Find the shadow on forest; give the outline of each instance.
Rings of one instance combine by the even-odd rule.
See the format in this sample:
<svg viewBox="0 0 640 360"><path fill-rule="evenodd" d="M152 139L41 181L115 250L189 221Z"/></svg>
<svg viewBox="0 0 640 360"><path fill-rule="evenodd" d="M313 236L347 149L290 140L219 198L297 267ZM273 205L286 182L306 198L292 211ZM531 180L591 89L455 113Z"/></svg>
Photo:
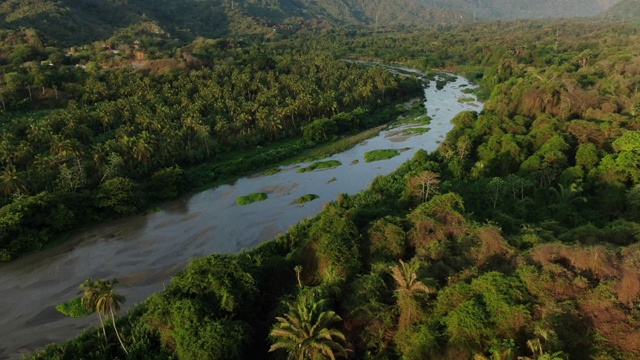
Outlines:
<svg viewBox="0 0 640 360"><path fill-rule="evenodd" d="M572 306L565 309L561 309L558 313L553 315L552 320L559 340L563 346L564 351L569 355L571 359L587 359L596 351L595 347L598 342L596 336L596 329L594 323L589 317L579 313Z"/></svg>
<svg viewBox="0 0 640 360"><path fill-rule="evenodd" d="M212 37L228 33L229 29L229 21L222 1L218 2L159 0L150 2L139 0L118 0L114 1L86 0L75 1L64 0L58 4L41 9L30 7L26 1L11 5L0 6L0 26L4 28L14 28L19 27L34 28L44 34L46 38L56 39L59 45L68 46L86 44L101 39L106 39L114 35L120 29L142 22L155 22L167 33L166 37L177 38L183 41L192 41L197 35Z"/></svg>

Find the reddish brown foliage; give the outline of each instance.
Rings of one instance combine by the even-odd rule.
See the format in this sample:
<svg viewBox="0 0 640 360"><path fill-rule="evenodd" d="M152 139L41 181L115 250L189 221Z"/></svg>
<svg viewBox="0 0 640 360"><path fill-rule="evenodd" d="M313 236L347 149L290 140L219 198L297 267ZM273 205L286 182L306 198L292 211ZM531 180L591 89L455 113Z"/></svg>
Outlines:
<svg viewBox="0 0 640 360"><path fill-rule="evenodd" d="M590 318L598 332L602 336L607 340L608 344L621 350L626 353L635 352L640 352L640 325L629 318L623 309L607 299L600 299L595 295L592 294L589 298L579 302L579 310Z"/></svg>
<svg viewBox="0 0 640 360"><path fill-rule="evenodd" d="M532 293L538 295L544 302L551 301L563 301L576 298L584 290L584 286L574 286L576 278L576 274L557 264L550 264L544 266L543 272L539 278L535 278L529 279L530 281L526 283L528 290Z"/></svg>
<svg viewBox="0 0 640 360"><path fill-rule="evenodd" d="M620 281L615 289L619 300L628 306L632 306L634 302L640 299L640 244L635 244L624 249L624 254Z"/></svg>
<svg viewBox="0 0 640 360"><path fill-rule="evenodd" d="M628 354L640 354L640 324L624 305L630 306L640 297L640 244L623 249L621 257L619 252L603 246L568 246L557 244L549 244L535 248L530 254L530 259L542 267L540 269L527 272L522 278L530 292L539 298L543 305L536 317L545 317L545 314L553 313L560 303L575 302L577 310L597 333L604 338L607 344ZM615 293L620 301L611 298L611 292Z"/></svg>
<svg viewBox="0 0 640 360"><path fill-rule="evenodd" d="M602 132L597 124L588 121L580 120L575 120L570 122L567 131L577 139L580 144L591 142L591 143L595 143L598 148L602 148L607 139Z"/></svg>
<svg viewBox="0 0 640 360"><path fill-rule="evenodd" d="M601 279L617 277L619 273L616 255L610 250L602 246L582 247L571 247L555 244L549 244L534 249L531 254L533 260L541 264L546 264L552 262L561 263L565 261L572 267L579 271L584 272L586 271Z"/></svg>
<svg viewBox="0 0 640 360"><path fill-rule="evenodd" d="M622 272L622 276L620 281L616 287L616 292L619 300L628 306L632 306L634 302L640 299L640 274L638 270L625 265Z"/></svg>
<svg viewBox="0 0 640 360"><path fill-rule="evenodd" d="M427 203L419 206L409 217L412 221L414 225L414 229L411 233L411 241L413 246L417 249L428 245L436 241L441 241L459 236L463 234L467 228L464 216L455 210L454 207L459 198L450 194L436 196Z"/></svg>
<svg viewBox="0 0 640 360"><path fill-rule="evenodd" d="M424 247L435 241L442 241L446 239L446 236L441 226L431 219L427 219L429 218L423 220L416 223L412 232L411 236L412 244L415 248L419 248Z"/></svg>
<svg viewBox="0 0 640 360"><path fill-rule="evenodd" d="M494 227L482 227L477 232L478 244L473 250L472 254L476 261L476 265L479 266L483 265L492 260L499 258L504 259L510 257L513 253L512 249L502 237L500 233L500 230Z"/></svg>

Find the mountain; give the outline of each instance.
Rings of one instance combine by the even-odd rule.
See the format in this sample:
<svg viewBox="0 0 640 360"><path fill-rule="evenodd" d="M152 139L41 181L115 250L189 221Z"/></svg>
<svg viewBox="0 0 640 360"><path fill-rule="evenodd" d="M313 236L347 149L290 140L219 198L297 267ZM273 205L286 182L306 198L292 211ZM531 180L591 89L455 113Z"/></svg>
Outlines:
<svg viewBox="0 0 640 360"><path fill-rule="evenodd" d="M108 38L122 30L145 23L154 23L164 36L188 41L200 36L208 37L269 32L283 24L304 24L322 28L330 26L415 27L419 28L437 24L453 24L471 21L475 18L481 20L591 16L599 14L614 6L609 13L616 17L625 16L640 8L637 0L455 0L153 0L0 0L0 29L34 28L60 45L80 44Z"/></svg>
<svg viewBox="0 0 640 360"><path fill-rule="evenodd" d="M606 11L603 15L603 17L611 19L626 19L640 17L640 0L622 0L616 4Z"/></svg>
<svg viewBox="0 0 640 360"><path fill-rule="evenodd" d="M408 26L425 26L437 23L456 23L471 18L461 11L453 9L442 9L412 0L252 0L25 0L0 0L0 27L7 29L34 28L62 44L78 44L108 38L119 30L140 23L154 22L169 36L190 40L198 36L214 37L223 35L251 33L269 30L277 24L316 20L332 25L377 26L401 25Z"/></svg>
<svg viewBox="0 0 640 360"><path fill-rule="evenodd" d="M621 0L535 0L537 1L526 0L421 0L424 4L442 9L462 10L475 15L477 19L525 19L548 18L581 17L585 17L597 15L608 9Z"/></svg>

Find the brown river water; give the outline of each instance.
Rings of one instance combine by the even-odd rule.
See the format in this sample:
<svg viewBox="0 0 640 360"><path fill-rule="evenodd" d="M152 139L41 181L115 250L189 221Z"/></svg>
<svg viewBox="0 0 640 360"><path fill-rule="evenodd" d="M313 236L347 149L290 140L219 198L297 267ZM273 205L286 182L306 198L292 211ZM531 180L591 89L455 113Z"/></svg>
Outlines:
<svg viewBox="0 0 640 360"><path fill-rule="evenodd" d="M427 112L433 119L427 133L407 136L398 128L387 131L347 151L328 158L340 161L342 165L332 169L298 173L296 169L309 163L283 167L281 172L273 175L242 178L232 185L224 185L163 205L161 211L119 220L79 231L67 242L8 264L0 265L0 359L17 359L52 342L62 342L75 336L83 329L98 324L95 316L79 319L67 318L55 310L55 305L76 296L81 283L87 278L116 278L121 282L116 289L126 297L125 308L140 302L169 283L172 276L187 265L189 259L213 253L235 253L243 249L249 249L284 232L292 225L321 211L323 204L334 200L339 193L356 193L367 187L376 176L390 173L407 160L419 149L434 151L452 126L450 120L462 110L482 110L482 103L457 101L470 96L461 92L468 84L465 79L459 78L438 92L433 85L425 89ZM376 149L402 149L400 155L389 160L368 163L364 162L364 153ZM269 198L265 201L244 206L235 205L236 197L259 191L268 193ZM294 204L295 199L310 192L321 197L304 205Z"/></svg>

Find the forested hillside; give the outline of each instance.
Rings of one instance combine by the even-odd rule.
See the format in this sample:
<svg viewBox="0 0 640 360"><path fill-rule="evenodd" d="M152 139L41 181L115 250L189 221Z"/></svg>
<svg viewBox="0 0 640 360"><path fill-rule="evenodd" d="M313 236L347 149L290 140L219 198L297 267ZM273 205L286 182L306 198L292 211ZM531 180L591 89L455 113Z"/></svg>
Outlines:
<svg viewBox="0 0 640 360"><path fill-rule="evenodd" d="M50 346L33 359L119 358L154 359L274 359L297 358L412 359L640 359L640 255L638 244L640 229L640 95L637 88L640 83L640 26L629 23L607 24L575 21L547 22L522 21L467 25L450 30L375 35L338 29L324 34L299 34L286 42L306 54L322 49L336 56L378 58L424 69L443 68L463 74L482 85L477 94L486 99L485 111L461 113L452 120L455 126L434 154L421 152L392 175L375 179L369 190L354 196L342 195L321 214L292 228L288 233L253 250L236 255L215 255L195 260L162 292L155 295L117 322L117 326L91 330L66 344ZM105 90L98 104L88 97L79 109L103 109L99 114L117 111L122 129L141 128L132 144L137 146L154 133L153 121L127 122L126 105L115 99L120 93ZM246 127L241 116L228 125L237 124L241 140L248 141L259 134L269 138L271 127ZM280 80L311 59L297 63L276 56L268 66L282 72L271 75ZM327 58L326 64L361 78L363 70ZM113 123L96 116L91 128L108 130ZM143 158L127 166L142 172L146 166ZM179 77L174 86L164 85L167 94L182 89ZM309 117L303 107L288 123ZM93 86L118 79L115 71ZM197 133L186 131L182 142L197 139ZM56 116L46 115L52 125L64 129ZM133 88L153 87L141 77ZM250 103L251 89L236 95ZM65 151L70 161L80 156L70 148ZM219 78L224 65L209 71ZM321 67L304 72L325 74ZM177 97L172 106L184 104ZM183 85L198 95L200 90Z"/></svg>
<svg viewBox="0 0 640 360"><path fill-rule="evenodd" d="M0 28L16 30L21 27L33 28L60 45L79 45L110 37L132 26L147 22L154 22L159 27L155 31L170 39L190 41L199 36L212 37L233 35L268 34L275 28L284 30L305 28L318 29L339 25L376 26L410 26L425 27L435 24L453 24L468 20L461 15L461 10L440 9L412 0L383 0L373 1L351 0L329 0L313 1L291 0L186 0L182 1L170 0L145 1L139 0L85 0L81 1L61 0L8 0L0 3Z"/></svg>
<svg viewBox="0 0 640 360"><path fill-rule="evenodd" d="M325 0L315 1L293 0L157 0L153 1L131 0L84 0L80 1L64 0L7 0L0 3L0 28L11 30L22 28L32 28L37 30L48 40L59 45L78 45L109 38L142 23L153 23L157 25L153 31L167 38L187 42L199 36L210 37L255 34L267 35L274 30L325 29L332 26L368 26L377 28L427 28L436 24L457 24L470 22L474 20L576 17L600 15L619 0L599 0L525 1L521 0L480 2L465 0L446 1L440 0ZM616 12L625 16L636 11L637 6L623 5Z"/></svg>
<svg viewBox="0 0 640 360"><path fill-rule="evenodd" d="M637 18L640 14L640 1L634 0L622 0L608 10L608 11L603 14L605 18L614 19L628 19Z"/></svg>

